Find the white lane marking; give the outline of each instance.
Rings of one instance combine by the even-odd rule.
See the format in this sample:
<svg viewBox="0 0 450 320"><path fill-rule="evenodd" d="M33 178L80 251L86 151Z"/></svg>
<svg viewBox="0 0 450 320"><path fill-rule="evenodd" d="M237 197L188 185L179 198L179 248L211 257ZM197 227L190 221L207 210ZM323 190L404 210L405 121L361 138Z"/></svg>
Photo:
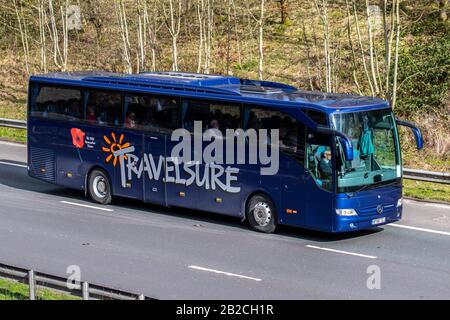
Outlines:
<svg viewBox="0 0 450 320"><path fill-rule="evenodd" d="M219 274L223 274L232 277L236 277L249 280L257 281L258 282L263 280L261 279L252 277L236 274L231 273L217 270L213 269L206 268L192 265L191 265L187 267L198 270L203 271L215 273Z"/></svg>
<svg viewBox="0 0 450 320"><path fill-rule="evenodd" d="M14 163L10 162L0 161L0 164L12 166L18 167L27 168L27 165Z"/></svg>
<svg viewBox="0 0 450 320"><path fill-rule="evenodd" d="M377 256L374 256L362 254L345 251L321 247L310 245L306 245L306 247L310 248L315 249L339 253L356 256L362 257L370 259L377 259Z"/></svg>
<svg viewBox="0 0 450 320"><path fill-rule="evenodd" d="M72 205L76 206L85 207L87 208L100 210L105 211L111 212L115 210L112 209L104 208L93 206L77 203L66 201L60 201L60 203Z"/></svg>
<svg viewBox="0 0 450 320"><path fill-rule="evenodd" d="M2 144L11 146L22 147L26 148L28 146L25 144L14 143L12 142L0 141L0 144Z"/></svg>
<svg viewBox="0 0 450 320"><path fill-rule="evenodd" d="M425 232L444 235L450 236L450 232L447 232L435 230L423 228L410 226L406 225L399 224L393 223L395 224L390 224L386 226L391 226L396 227L408 229Z"/></svg>

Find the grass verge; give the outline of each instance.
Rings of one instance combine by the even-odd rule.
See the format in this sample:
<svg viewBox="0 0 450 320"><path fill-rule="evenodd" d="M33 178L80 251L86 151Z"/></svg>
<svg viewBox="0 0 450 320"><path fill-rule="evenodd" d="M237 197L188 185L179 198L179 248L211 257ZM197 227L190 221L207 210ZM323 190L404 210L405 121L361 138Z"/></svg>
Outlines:
<svg viewBox="0 0 450 320"><path fill-rule="evenodd" d="M404 186L403 191L403 195L414 198L426 200L435 200L442 201L450 203L450 185L434 183L404 179L403 182Z"/></svg>
<svg viewBox="0 0 450 320"><path fill-rule="evenodd" d="M29 296L28 285L9 280L3 279L0 278L0 300L27 300ZM72 296L52 290L39 288L36 291L36 298L39 300L80 300L79 297Z"/></svg>
<svg viewBox="0 0 450 320"><path fill-rule="evenodd" d="M25 143L27 134L26 130L20 129L6 128L0 127L0 139L6 140L8 141Z"/></svg>

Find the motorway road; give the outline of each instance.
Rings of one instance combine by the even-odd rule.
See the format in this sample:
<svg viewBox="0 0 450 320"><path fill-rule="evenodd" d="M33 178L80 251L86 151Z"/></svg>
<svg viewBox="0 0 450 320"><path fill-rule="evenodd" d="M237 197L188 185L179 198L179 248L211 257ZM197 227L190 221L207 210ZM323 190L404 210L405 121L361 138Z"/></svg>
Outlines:
<svg viewBox="0 0 450 320"><path fill-rule="evenodd" d="M44 183L28 177L25 165L27 149L23 146L0 142L0 262L66 277L66 270L69 265L80 265L82 280L146 295L160 299L388 299L396 298L417 299L450 299L450 206L405 200L404 219L397 225L384 226L367 231L342 235L331 235L283 227L277 234L263 234L252 231L244 224L233 218L182 209L168 209L119 198L110 206L97 206L84 197L83 192L74 191ZM374 265L379 267L381 288L369 290L366 283L369 276L367 268Z"/></svg>

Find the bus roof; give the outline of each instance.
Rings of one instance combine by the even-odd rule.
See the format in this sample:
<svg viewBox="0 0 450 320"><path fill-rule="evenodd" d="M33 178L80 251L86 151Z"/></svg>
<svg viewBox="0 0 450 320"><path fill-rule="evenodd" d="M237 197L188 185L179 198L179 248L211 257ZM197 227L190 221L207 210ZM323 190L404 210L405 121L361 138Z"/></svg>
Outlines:
<svg viewBox="0 0 450 320"><path fill-rule="evenodd" d="M306 91L281 83L265 81L241 79L229 76L203 74L179 72L146 72L135 74L116 73L99 71L83 71L81 72L58 72L41 75L31 76L29 81L34 81L58 84L70 84L79 86L149 92L185 96L192 96L202 98L214 98L253 103L299 107L306 107L320 110L329 114L334 112L359 111L385 108L389 107L388 102L379 98L346 94L326 93L315 91Z"/></svg>

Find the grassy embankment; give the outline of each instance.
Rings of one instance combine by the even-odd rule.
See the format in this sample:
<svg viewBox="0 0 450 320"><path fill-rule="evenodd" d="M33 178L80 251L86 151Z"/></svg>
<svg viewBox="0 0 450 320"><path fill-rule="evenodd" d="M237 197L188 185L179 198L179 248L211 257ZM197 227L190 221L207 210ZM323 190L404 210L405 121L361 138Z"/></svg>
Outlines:
<svg viewBox="0 0 450 320"><path fill-rule="evenodd" d="M28 286L24 284L0 278L0 300L28 300L29 296ZM37 300L80 300L80 298L51 290L38 288L36 294Z"/></svg>

